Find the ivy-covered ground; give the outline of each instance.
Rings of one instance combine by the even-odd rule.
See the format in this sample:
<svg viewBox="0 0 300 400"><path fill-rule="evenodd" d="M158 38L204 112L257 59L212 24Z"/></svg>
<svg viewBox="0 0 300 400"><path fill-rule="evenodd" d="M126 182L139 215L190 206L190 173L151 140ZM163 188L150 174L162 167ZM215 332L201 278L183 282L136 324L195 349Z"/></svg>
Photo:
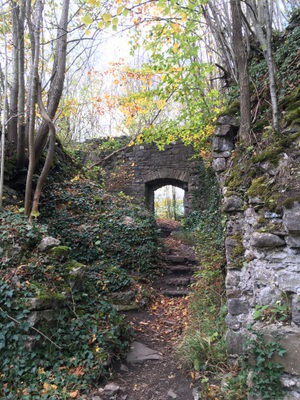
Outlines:
<svg viewBox="0 0 300 400"><path fill-rule="evenodd" d="M1 357L0 362L0 394L2 399L57 399L78 398L87 390L103 381L110 372L112 360L117 359L129 348L131 329L124 321L124 317L117 312L110 299L111 294L117 291L128 290L132 292L132 302L144 304L143 279L154 276L157 262L158 238L157 227L152 216L139 207L134 205L121 193L116 197L106 194L99 186L84 180L57 184L48 188L43 197L40 220L29 225L16 208L8 208L0 214L0 321L1 325L0 338ZM32 326L29 308L35 302L43 303L46 310L49 303L56 305L56 322L48 326L44 323ZM50 235L60 240L60 246L54 248L47 253L37 250L42 238ZM75 270L83 273L83 278L71 276Z"/></svg>

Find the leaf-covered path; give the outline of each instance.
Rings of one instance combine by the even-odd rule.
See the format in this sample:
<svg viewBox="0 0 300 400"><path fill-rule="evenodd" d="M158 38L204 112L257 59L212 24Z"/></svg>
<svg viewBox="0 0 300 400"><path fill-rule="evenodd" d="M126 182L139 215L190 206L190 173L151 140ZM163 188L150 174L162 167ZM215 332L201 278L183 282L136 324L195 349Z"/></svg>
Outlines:
<svg viewBox="0 0 300 400"><path fill-rule="evenodd" d="M129 357L117 366L116 372L112 375L108 386L99 389L89 398L93 400L107 399L122 400L167 400L171 399L186 400L193 400L198 399L198 386L193 381L191 375L183 370L175 354L176 347L181 338L188 320L188 296L183 295L188 293L187 285L190 284L195 261L195 256L191 248L172 238L168 237L164 239L166 250L165 256L166 264L162 275L154 285L155 295L147 308L139 311L130 311L126 313L127 320L134 330L134 343L145 345L155 356L140 362L133 362ZM174 294L171 298L168 293Z"/></svg>

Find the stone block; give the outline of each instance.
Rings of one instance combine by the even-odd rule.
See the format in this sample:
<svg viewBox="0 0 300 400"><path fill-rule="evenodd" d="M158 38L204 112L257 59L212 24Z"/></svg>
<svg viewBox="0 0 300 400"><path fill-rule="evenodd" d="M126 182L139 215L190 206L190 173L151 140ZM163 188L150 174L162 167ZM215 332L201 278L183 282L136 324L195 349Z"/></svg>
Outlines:
<svg viewBox="0 0 300 400"><path fill-rule="evenodd" d="M224 212L228 212L241 211L243 207L243 202L241 198L237 196L232 196L224 198L223 209Z"/></svg>
<svg viewBox="0 0 300 400"><path fill-rule="evenodd" d="M226 334L226 338L227 348L228 355L239 355L243 354L243 351L245 339L244 332L242 331L234 331L230 329L229 329Z"/></svg>
<svg viewBox="0 0 300 400"><path fill-rule="evenodd" d="M217 125L215 129L214 134L216 136L225 136L232 133L232 129L231 125L227 125L223 124L221 125Z"/></svg>
<svg viewBox="0 0 300 400"><path fill-rule="evenodd" d="M225 283L226 287L236 287L239 285L240 281L240 270L237 271L233 270L228 270L226 276Z"/></svg>
<svg viewBox="0 0 300 400"><path fill-rule="evenodd" d="M226 257L227 261L229 264L234 261L234 251L236 247L237 243L238 242L234 239L230 237L227 237L225 240L225 249Z"/></svg>
<svg viewBox="0 0 300 400"><path fill-rule="evenodd" d="M222 172L225 171L226 167L226 159L224 158L215 158L212 163L212 167L214 171L218 172Z"/></svg>
<svg viewBox="0 0 300 400"><path fill-rule="evenodd" d="M250 244L255 247L260 248L272 248L286 245L286 242L278 236L274 234L261 232L254 232L251 237Z"/></svg>
<svg viewBox="0 0 300 400"><path fill-rule="evenodd" d="M283 223L286 229L289 233L298 234L300 234L300 204L298 203L294 203L294 206L290 209L286 209L284 212L283 219Z"/></svg>
<svg viewBox="0 0 300 400"><path fill-rule="evenodd" d="M274 361L280 363L284 368L285 372L293 375L300 376L300 328L293 328L289 326L282 326L274 324L258 328L264 335L268 341L278 341L281 345L287 352L281 357L278 356L274 357Z"/></svg>
<svg viewBox="0 0 300 400"><path fill-rule="evenodd" d="M267 304L271 305L275 303L278 299L280 296L280 292L269 286L266 286L257 292L256 299L256 303L259 305L267 305Z"/></svg>
<svg viewBox="0 0 300 400"><path fill-rule="evenodd" d="M235 316L228 314L225 319L226 326L234 331L238 331L240 329L241 325L240 321Z"/></svg>
<svg viewBox="0 0 300 400"><path fill-rule="evenodd" d="M232 117L227 115L223 115L225 116L220 116L217 121L217 125L231 125L232 127L239 128L240 125L238 120L234 117Z"/></svg>
<svg viewBox="0 0 300 400"><path fill-rule="evenodd" d="M298 295L294 295L292 298L292 320L296 325L300 326L300 296Z"/></svg>
<svg viewBox="0 0 300 400"><path fill-rule="evenodd" d="M291 234L286 237L286 242L289 247L294 248L300 248L300 235L293 235Z"/></svg>
<svg viewBox="0 0 300 400"><path fill-rule="evenodd" d="M212 147L213 151L220 152L229 151L233 150L234 146L234 144L229 140L225 138L216 136L218 137L214 137L212 144Z"/></svg>
<svg viewBox="0 0 300 400"><path fill-rule="evenodd" d="M300 293L300 273L296 271L283 270L282 270L279 275L278 273L277 282L279 289L285 292L291 292ZM300 269L300 264L299 267Z"/></svg>
<svg viewBox="0 0 300 400"><path fill-rule="evenodd" d="M249 312L249 302L246 300L244 300L237 298L233 299L228 299L227 305L228 309L228 312L232 315L236 315L245 314Z"/></svg>
<svg viewBox="0 0 300 400"><path fill-rule="evenodd" d="M231 151L224 151L222 152L213 152L212 155L213 158L229 158L231 154Z"/></svg>

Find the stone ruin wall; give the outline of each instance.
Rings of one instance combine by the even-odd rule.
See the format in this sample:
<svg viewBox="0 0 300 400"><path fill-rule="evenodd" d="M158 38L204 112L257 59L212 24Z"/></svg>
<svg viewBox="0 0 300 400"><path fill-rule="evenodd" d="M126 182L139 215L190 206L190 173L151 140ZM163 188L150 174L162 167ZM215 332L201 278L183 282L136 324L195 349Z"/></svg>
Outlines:
<svg viewBox="0 0 300 400"><path fill-rule="evenodd" d="M226 197L225 176L229 172L231 164L231 152L234 148L234 142L238 129L238 124L234 118L226 117L220 117L215 131L213 143L213 166L218 178L223 195L223 210L227 217L226 236L225 244L227 263L226 285L228 313L226 318L227 330L227 342L229 357L233 360L242 354L244 340L248 333L247 326L253 323L253 328L259 331L272 341L279 341L288 352L277 360L283 365L285 372L282 382L287 390L286 400L299 399L300 395L300 204L296 202L288 209L283 208L283 212L279 214L267 211L262 200L258 197L246 199L233 195ZM255 307L262 305L273 305L284 298L289 304L290 319L288 322L274 321L255 321L253 317ZM261 228L261 218L277 227L273 233L264 232ZM284 155L281 165L286 174L290 173L288 155ZM296 179L300 180L300 167L296 172Z"/></svg>
<svg viewBox="0 0 300 400"><path fill-rule="evenodd" d="M159 188L166 185L172 185L177 186L186 191L186 211L193 208L194 194L199 188L201 184L199 181L199 169L200 161L192 157L196 154L191 146L185 146L180 142L175 142L164 147L164 150L159 150L155 144L144 144L128 147L107 159L107 161L101 164L104 170L104 179L106 187L109 191L117 193L121 191L139 201L146 201L148 208L152 211L154 195L154 191ZM91 151L84 163L88 161L92 163L97 163L103 156L95 145L95 150Z"/></svg>

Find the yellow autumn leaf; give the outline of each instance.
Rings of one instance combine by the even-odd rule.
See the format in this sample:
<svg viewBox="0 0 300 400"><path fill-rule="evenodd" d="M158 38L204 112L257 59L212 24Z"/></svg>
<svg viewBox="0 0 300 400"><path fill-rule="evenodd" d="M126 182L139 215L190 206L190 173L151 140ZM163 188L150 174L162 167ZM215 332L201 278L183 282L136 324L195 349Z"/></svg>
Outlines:
<svg viewBox="0 0 300 400"><path fill-rule="evenodd" d="M123 12L124 8L124 6L119 6L117 9L116 14L119 15Z"/></svg>
<svg viewBox="0 0 300 400"><path fill-rule="evenodd" d="M76 391L70 392L68 393L71 399L72 397L73 399L79 396L80 394L79 390L74 390Z"/></svg>
<svg viewBox="0 0 300 400"><path fill-rule="evenodd" d="M50 384L46 382L43 385L43 387L42 394L46 394L50 391L52 390L56 390L57 388L57 386L53 384Z"/></svg>
<svg viewBox="0 0 300 400"><path fill-rule="evenodd" d="M179 44L178 43L174 43L173 48L172 46L172 50L175 52L178 52L179 48Z"/></svg>
<svg viewBox="0 0 300 400"><path fill-rule="evenodd" d="M180 28L179 24L175 23L173 23L172 26L173 31L177 32L177 34L180 30Z"/></svg>

